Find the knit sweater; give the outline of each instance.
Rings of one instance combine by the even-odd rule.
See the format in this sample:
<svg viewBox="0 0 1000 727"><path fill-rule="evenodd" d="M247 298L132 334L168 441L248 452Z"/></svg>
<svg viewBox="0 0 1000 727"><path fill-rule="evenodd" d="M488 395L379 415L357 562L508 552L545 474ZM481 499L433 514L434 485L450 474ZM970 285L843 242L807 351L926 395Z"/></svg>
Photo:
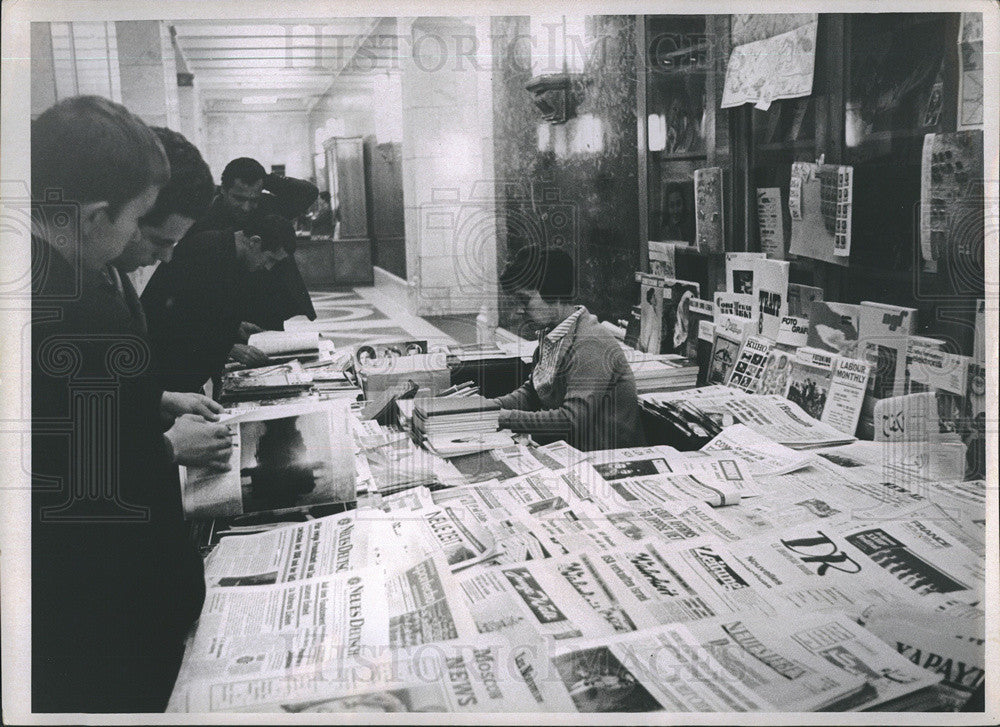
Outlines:
<svg viewBox="0 0 1000 727"><path fill-rule="evenodd" d="M501 407L500 427L530 434L541 443L563 439L582 451L589 451L637 446L644 443L635 381L629 365L618 343L606 329L600 326L595 316L585 312L570 331L566 333L568 345L557 363L554 384L540 397L530 378L518 389L496 400ZM535 355L537 363L541 345Z"/></svg>

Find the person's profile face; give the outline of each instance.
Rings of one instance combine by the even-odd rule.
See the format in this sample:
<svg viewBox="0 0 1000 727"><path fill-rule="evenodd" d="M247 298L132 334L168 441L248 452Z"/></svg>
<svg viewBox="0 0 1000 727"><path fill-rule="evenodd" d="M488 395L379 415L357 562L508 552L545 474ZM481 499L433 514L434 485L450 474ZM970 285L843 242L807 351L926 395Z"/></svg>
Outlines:
<svg viewBox="0 0 1000 727"><path fill-rule="evenodd" d="M140 236L139 221L153 207L159 192L159 186L149 186L141 193L124 204L113 217L106 206L98 208L89 221L86 246L83 252L86 264L96 269L102 267L120 256L129 246L137 243Z"/></svg>
<svg viewBox="0 0 1000 727"><path fill-rule="evenodd" d="M550 307L541 297L537 290L522 289L515 292L512 297L515 303L515 309L531 324L536 327L543 327L550 324L552 315Z"/></svg>
<svg viewBox="0 0 1000 727"><path fill-rule="evenodd" d="M240 179L235 179L229 187L222 187L221 196L227 207L237 220L242 220L258 207L263 187L263 179L251 185Z"/></svg>
<svg viewBox="0 0 1000 727"><path fill-rule="evenodd" d="M128 247L120 259L122 269L129 272L138 268L152 265L158 262L169 262L172 258L174 247L187 232L194 222L192 218L173 213L158 224L149 224L140 220L139 225L140 235Z"/></svg>

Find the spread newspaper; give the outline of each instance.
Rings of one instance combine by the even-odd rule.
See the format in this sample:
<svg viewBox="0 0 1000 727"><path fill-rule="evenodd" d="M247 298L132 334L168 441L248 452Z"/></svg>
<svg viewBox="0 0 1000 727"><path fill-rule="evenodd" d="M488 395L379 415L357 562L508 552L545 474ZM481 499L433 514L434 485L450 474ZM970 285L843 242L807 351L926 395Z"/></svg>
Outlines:
<svg viewBox="0 0 1000 727"><path fill-rule="evenodd" d="M200 621L190 637L170 705L171 711L291 713L385 711L476 713L826 711L960 708L983 677L987 489L984 481L964 481L964 446L955 442L855 442L779 395L754 395L723 385L651 395L655 401L686 401L720 423L721 432L696 452L661 445L584 453L560 442L542 447L523 443L459 461L460 467L431 463L436 483L367 498L350 511L296 522L277 522L262 532L234 530L223 536L205 561L208 594ZM361 425L349 439L359 462L393 438L379 427Z"/></svg>

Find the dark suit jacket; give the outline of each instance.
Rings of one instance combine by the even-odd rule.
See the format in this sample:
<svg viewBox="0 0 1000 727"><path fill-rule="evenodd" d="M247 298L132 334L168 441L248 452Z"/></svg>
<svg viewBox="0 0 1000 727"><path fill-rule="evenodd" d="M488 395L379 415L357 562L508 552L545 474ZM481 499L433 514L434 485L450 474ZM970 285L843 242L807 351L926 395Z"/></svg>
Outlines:
<svg viewBox="0 0 1000 727"><path fill-rule="evenodd" d="M280 330L285 319L298 315L304 315L312 321L317 316L294 256L276 264L270 271L262 270L247 274L245 280L244 308L241 320L255 323L266 329ZM265 191L260 200L258 211L263 214L276 214L291 220L305 213L319 195L316 186L305 180L269 175L265 180ZM195 222L184 239L195 237L207 231L232 229L236 224L222 199L217 197L202 218Z"/></svg>
<svg viewBox="0 0 1000 727"><path fill-rule="evenodd" d="M141 298L155 354L161 368L163 388L169 391L199 391L207 380L221 377L230 350L239 338L239 326L242 319L245 274L237 258L234 233L230 230L204 232L193 237L186 237L176 246L171 262L159 265L143 291Z"/></svg>
<svg viewBox="0 0 1000 727"><path fill-rule="evenodd" d="M33 244L32 375L32 707L39 712L157 711L164 708L179 667L184 636L199 613L204 595L202 560L186 538L177 473L163 441L159 417L160 388L148 342L134 323L121 294L110 280L100 275L78 274L44 242Z"/></svg>

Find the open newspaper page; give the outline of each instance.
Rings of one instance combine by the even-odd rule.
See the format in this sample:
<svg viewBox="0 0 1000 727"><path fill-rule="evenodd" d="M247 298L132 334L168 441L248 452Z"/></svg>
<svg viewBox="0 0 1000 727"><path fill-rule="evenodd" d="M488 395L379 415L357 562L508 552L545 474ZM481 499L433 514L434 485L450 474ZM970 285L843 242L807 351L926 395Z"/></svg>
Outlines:
<svg viewBox="0 0 1000 727"><path fill-rule="evenodd" d="M344 658L362 655L363 650L387 650L470 637L476 631L470 618L449 580L448 567L439 556L404 564L402 560L394 569L376 567L293 583L264 586L209 588L193 640L186 652L176 691L182 692L184 682L211 680L226 681L253 677L280 676L296 670L321 669Z"/></svg>
<svg viewBox="0 0 1000 727"><path fill-rule="evenodd" d="M644 394L640 397L653 403L682 400L704 412L717 418L723 426L739 423L783 445L797 449L822 446L829 446L854 441L854 436L844 434L812 417L794 403L778 395L752 395L730 387L711 386L687 391Z"/></svg>
<svg viewBox="0 0 1000 727"><path fill-rule="evenodd" d="M396 650L364 649L359 655L342 657L311 669L290 669L285 675L257 676L227 681L210 679L186 682L173 696L171 711L201 712L262 712L307 715L321 713L471 713L574 712L574 703L560 680L549 678L548 654L536 646L534 634L513 632L509 638L500 639L495 635L477 636Z"/></svg>
<svg viewBox="0 0 1000 727"><path fill-rule="evenodd" d="M853 435L846 435L808 415L794 403L777 395L755 396L749 395L743 398L730 400L724 404L724 409L739 422L780 443L793 448L804 448L853 441Z"/></svg>
<svg viewBox="0 0 1000 727"><path fill-rule="evenodd" d="M560 464L544 453L539 453L539 449L521 444L494 449L450 458L446 460L449 472L445 481L451 484L473 484L489 480L502 480L546 469L562 469L565 465Z"/></svg>
<svg viewBox="0 0 1000 727"><path fill-rule="evenodd" d="M544 558L591 548L613 547L619 543L596 523L577 514L577 509L590 503L578 500L571 506L561 504L534 513L506 493L504 486L496 482L435 492L434 501L441 505L447 505L456 515L489 531L494 541L493 553L489 558L490 563L511 563Z"/></svg>
<svg viewBox="0 0 1000 727"><path fill-rule="evenodd" d="M588 462L580 462L569 467L558 470L543 470L527 475L507 479L501 483L501 490L504 497L526 508L533 514L550 509L557 509L584 500L602 499L608 497L608 484Z"/></svg>
<svg viewBox="0 0 1000 727"><path fill-rule="evenodd" d="M734 558L744 576L756 588L765 588L769 598L800 609L816 611L842 610L855 618L868 606L897 602L919 602L925 599L931 606L945 602L976 603L982 599L983 564L977 556L931 523L914 519L886 520L871 523L854 518L838 523L809 523L725 546L708 546L725 558Z"/></svg>
<svg viewBox="0 0 1000 727"><path fill-rule="evenodd" d="M866 629L892 647L909 662L941 678L941 682L935 686L936 711L959 711L975 690L981 686L985 678L986 655L984 634L985 614L978 609L922 609L914 605L895 604L891 607L873 607L864 613L861 620Z"/></svg>
<svg viewBox="0 0 1000 727"><path fill-rule="evenodd" d="M587 504L587 509L577 508L605 531L618 530L631 544L648 539L669 543L679 542L708 536L727 542L733 542L755 531L724 516L729 512L729 508L714 508L698 501L689 501L684 503L642 506L634 505L630 509L602 512L595 506Z"/></svg>
<svg viewBox="0 0 1000 727"><path fill-rule="evenodd" d="M491 557L495 551L492 533L466 517L463 508L453 507L451 503L445 502L418 510L406 512L399 511L382 514L377 522L378 542L387 549L405 552L410 558L441 552L452 571L461 570Z"/></svg>
<svg viewBox="0 0 1000 727"><path fill-rule="evenodd" d="M701 448L700 452L713 454L721 452L738 459L745 464L748 472L752 475L785 474L808 466L812 459L811 454L795 450L780 444L742 424L734 424L726 428L710 442Z"/></svg>
<svg viewBox="0 0 1000 727"><path fill-rule="evenodd" d="M227 472L206 466L182 468L182 497L185 513L191 517L230 516L318 504L347 502L356 499L356 471L348 401L342 400L320 401L306 400L291 404L262 407L220 419L231 428L233 446Z"/></svg>
<svg viewBox="0 0 1000 727"><path fill-rule="evenodd" d="M672 712L739 712L774 711L774 706L728 673L712 654L706 652L692 633L681 624L617 636L613 638L578 640L559 645L550 660L556 673L568 691L578 713L600 713L667 711Z"/></svg>
<svg viewBox="0 0 1000 727"><path fill-rule="evenodd" d="M618 479L607 483L615 496L603 507L645 507L693 501L705 502L716 507L738 504L742 497L752 497L760 495L760 488L745 471L743 464L734 459L719 459L706 457L691 461L697 463L697 468L684 472Z"/></svg>
<svg viewBox="0 0 1000 727"><path fill-rule="evenodd" d="M366 509L325 517L256 534L222 538L205 563L206 581L211 586L248 586L289 582L330 575L387 563L402 554L419 557L440 551L453 570L466 567L490 556L493 551L493 540L489 533L462 519L460 515L447 507L433 504L416 510L402 509L388 512Z"/></svg>
<svg viewBox="0 0 1000 727"><path fill-rule="evenodd" d="M744 583L742 588L732 587L738 581L714 555L702 558L699 545L687 551L671 551L655 542L644 542L620 550L591 555L586 553L477 570L457 576L479 630L489 632L525 624L533 626L545 637L557 640L622 633L661 624L696 620L745 611L775 613L764 597Z"/></svg>
<svg viewBox="0 0 1000 727"><path fill-rule="evenodd" d="M776 710L795 712L867 709L935 683L940 677L925 672L901 656L891 647L842 614L804 614L791 623L752 616L738 619L716 619L687 625L703 647L717 658L730 675L769 701Z"/></svg>
<svg viewBox="0 0 1000 727"><path fill-rule="evenodd" d="M947 480L964 479L966 447L960 442L859 441L850 444L813 450L815 457L814 463L830 471L854 478L874 476L906 486L918 488L927 483Z"/></svg>
<svg viewBox="0 0 1000 727"><path fill-rule="evenodd" d="M373 538L375 520L361 511L355 510L341 515L331 516L255 534L224 537L209 555L204 566L207 586L253 586L292 582L333 575L377 565L381 554L375 547L377 540Z"/></svg>

